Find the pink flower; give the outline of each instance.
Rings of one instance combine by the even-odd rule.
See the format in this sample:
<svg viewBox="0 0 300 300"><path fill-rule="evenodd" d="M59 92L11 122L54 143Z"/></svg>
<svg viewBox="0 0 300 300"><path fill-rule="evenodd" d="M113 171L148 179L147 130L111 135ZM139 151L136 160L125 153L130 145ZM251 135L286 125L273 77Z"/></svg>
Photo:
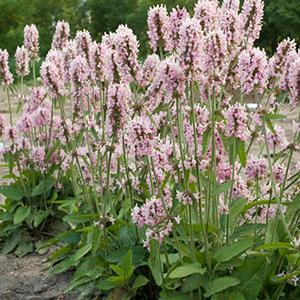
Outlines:
<svg viewBox="0 0 300 300"><path fill-rule="evenodd" d="M6 122L5 119L1 113L0 116L0 136L1 138L4 133L5 127Z"/></svg>
<svg viewBox="0 0 300 300"><path fill-rule="evenodd" d="M271 146L272 150L274 148L285 149L288 145L289 144L287 138L286 138L284 129L279 125L275 125L274 128L274 132L268 129L267 130L267 142L270 148Z"/></svg>
<svg viewBox="0 0 300 300"><path fill-rule="evenodd" d="M201 38L202 38L200 26L198 20L194 19L187 18L180 27L179 34L178 54L180 65L186 71L186 75L190 77L195 75L199 70L201 59L201 52L203 51Z"/></svg>
<svg viewBox="0 0 300 300"><path fill-rule="evenodd" d="M178 44L179 40L179 30L183 22L188 18L189 18L189 14L184 7L182 9L178 6L175 8L173 8L168 19L168 26L167 26L170 31L170 44L169 42L170 49L168 49L168 51L172 51L176 49L177 49Z"/></svg>
<svg viewBox="0 0 300 300"><path fill-rule="evenodd" d="M120 78L122 83L129 83L140 78L140 66L138 62L139 44L135 35L134 35L132 30L125 25L120 25L113 36L113 40L115 47L115 60Z"/></svg>
<svg viewBox="0 0 300 300"><path fill-rule="evenodd" d="M286 56L285 61L279 83L280 90L281 89L285 91L288 91L291 85L290 82L293 78L291 75L292 66L295 61L298 60L299 56L300 56L299 53L298 54L296 50L292 50L288 52Z"/></svg>
<svg viewBox="0 0 300 300"><path fill-rule="evenodd" d="M227 44L230 56L233 60L237 54L239 50L239 47L242 41L243 35L241 28L242 24L241 23L241 18L239 14L238 13L238 9L225 9L225 6L222 9L223 14L221 15L220 26L226 37ZM223 5L226 5L224 1Z"/></svg>
<svg viewBox="0 0 300 300"><path fill-rule="evenodd" d="M144 87L148 86L153 80L159 65L160 61L158 55L154 54L150 54L152 55L148 55L146 59L143 64L142 69L141 81L141 85Z"/></svg>
<svg viewBox="0 0 300 300"><path fill-rule="evenodd" d="M296 51L296 45L295 41L288 38L279 43L277 47L276 52L270 59L269 61L269 65L270 77L274 77L275 79L280 78L281 74L282 76L284 65L285 67L286 61L288 56L291 52Z"/></svg>
<svg viewBox="0 0 300 300"><path fill-rule="evenodd" d="M262 26L264 3L262 0L246 0L243 4L241 15L242 27L242 29L244 32L246 43L249 45L253 45L254 41L258 39L259 37Z"/></svg>
<svg viewBox="0 0 300 300"><path fill-rule="evenodd" d="M38 59L39 55L39 34L37 29L35 25L33 24L31 25L26 25L24 29L24 45L28 52L30 57L30 59Z"/></svg>
<svg viewBox="0 0 300 300"><path fill-rule="evenodd" d="M131 92L128 85L124 84L109 84L107 95L108 101L106 124L106 129L108 137L113 137L117 138L120 134L126 123L127 107L128 103L131 99Z"/></svg>
<svg viewBox="0 0 300 300"><path fill-rule="evenodd" d="M265 160L265 159L255 157L251 157L248 161L246 167L246 176L251 179L255 179L257 178L259 179L265 177L267 174L268 169L267 167L267 163Z"/></svg>
<svg viewBox="0 0 300 300"><path fill-rule="evenodd" d="M148 25L148 29L147 33L150 41L150 47L155 53L160 46L167 51L172 47L170 44L170 29L168 26L168 15L166 7L163 5L158 5L150 8L148 12L148 17L147 21Z"/></svg>
<svg viewBox="0 0 300 300"><path fill-rule="evenodd" d="M226 120L225 133L228 137L235 137L243 141L246 141L249 137L250 133L247 126L248 116L246 112L246 108L240 104L238 103L234 105L229 107L223 114Z"/></svg>
<svg viewBox="0 0 300 300"><path fill-rule="evenodd" d="M94 71L93 71L95 75L95 79L99 81L104 81L104 64L106 47L107 46L102 43L94 43L93 46L93 51L94 49L93 56L93 60L94 64L93 65Z"/></svg>
<svg viewBox="0 0 300 300"><path fill-rule="evenodd" d="M230 10L235 12L237 13L239 12L240 4L240 0L224 0L222 4L222 10L223 12L230 11Z"/></svg>
<svg viewBox="0 0 300 300"><path fill-rule="evenodd" d="M222 183L227 181L230 180L232 172L232 168L229 162L225 161L223 158L217 165L217 177L219 182Z"/></svg>
<svg viewBox="0 0 300 300"><path fill-rule="evenodd" d="M233 199L246 198L250 197L249 196L249 191L247 187L246 183L244 179L240 177L238 177L235 181L232 192L232 195Z"/></svg>
<svg viewBox="0 0 300 300"><path fill-rule="evenodd" d="M77 31L75 38L76 47L77 51L77 55L80 55L85 58L87 62L89 62L90 52L91 49L90 49L92 41L91 37L89 32L85 30L81 31Z"/></svg>
<svg viewBox="0 0 300 300"><path fill-rule="evenodd" d="M13 82L13 77L9 69L8 59L9 57L7 50L1 50L0 48L0 80L3 86L7 86L6 87L12 84Z"/></svg>
<svg viewBox="0 0 300 300"><path fill-rule="evenodd" d="M42 171L43 171L45 167L44 163L45 157L45 150L44 148L39 146L40 147L32 147L30 155L31 157L32 162Z"/></svg>
<svg viewBox="0 0 300 300"><path fill-rule="evenodd" d="M42 63L40 74L41 72L41 77L43 82L47 89L49 94L52 99L57 99L65 94L65 88L61 70L58 65L54 63L56 62L48 61L47 60Z"/></svg>
<svg viewBox="0 0 300 300"><path fill-rule="evenodd" d="M268 64L266 55L264 50L260 50L259 48L250 48L252 49L242 51L239 56L237 70L238 76L240 80L241 90L247 94L249 94L255 90L262 95L267 85L268 81Z"/></svg>
<svg viewBox="0 0 300 300"><path fill-rule="evenodd" d="M295 107L300 101L300 54L299 57L291 64L290 69L289 76L290 74L289 83L289 94L292 106Z"/></svg>
<svg viewBox="0 0 300 300"><path fill-rule="evenodd" d="M133 153L138 157L153 156L154 154L154 148L157 142L157 136L156 138L157 133L156 129L150 120L148 116L135 116L127 126L127 135L126 140L128 145Z"/></svg>
<svg viewBox="0 0 300 300"><path fill-rule="evenodd" d="M194 17L198 20L199 20L201 30L205 33L207 33L216 29L216 24L217 26L219 12L218 1L216 0L199 0L196 4L194 10Z"/></svg>
<svg viewBox="0 0 300 300"><path fill-rule="evenodd" d="M64 79L65 82L69 82L70 80L70 68L71 62L75 59L77 55L76 44L74 40L71 40L70 42L69 40L66 46L62 51L63 59Z"/></svg>
<svg viewBox="0 0 300 300"><path fill-rule="evenodd" d="M279 164L275 164L273 167L273 173L275 181L282 183L284 180L285 175L285 171L284 166Z"/></svg>
<svg viewBox="0 0 300 300"><path fill-rule="evenodd" d="M163 87L163 88L166 92L169 98L181 98L184 96L185 88L185 77L182 68L181 68L179 63L174 56L170 56L160 63L156 76L161 79Z"/></svg>
<svg viewBox="0 0 300 300"><path fill-rule="evenodd" d="M201 66L204 74L204 81L210 86L212 86L212 82L223 82L227 73L228 65L229 61L228 60L228 53L226 37L224 33L220 30L216 30L211 32L204 38L203 51Z"/></svg>
<svg viewBox="0 0 300 300"><path fill-rule="evenodd" d="M15 55L16 67L16 71L17 75L21 76L25 76L29 74L30 73L29 66L30 59L29 54L27 50L24 46L20 46L22 47L17 47L17 49Z"/></svg>
<svg viewBox="0 0 300 300"><path fill-rule="evenodd" d="M85 107L87 100L88 102L88 97L90 90L89 78L90 70L86 60L81 56L77 56L71 63L70 68L71 90L71 94L73 102L73 108L76 115L81 112ZM82 106L84 103L84 107Z"/></svg>
<svg viewBox="0 0 300 300"><path fill-rule="evenodd" d="M52 41L51 48L54 49L62 50L63 48L67 46L68 41L70 33L70 27L68 23L64 21L58 21L56 25L55 32Z"/></svg>

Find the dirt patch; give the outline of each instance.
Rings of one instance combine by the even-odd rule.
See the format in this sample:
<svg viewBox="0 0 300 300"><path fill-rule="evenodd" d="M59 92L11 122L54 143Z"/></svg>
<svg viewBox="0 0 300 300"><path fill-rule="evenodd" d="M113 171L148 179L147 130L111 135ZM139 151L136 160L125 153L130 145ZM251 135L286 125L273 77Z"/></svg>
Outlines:
<svg viewBox="0 0 300 300"><path fill-rule="evenodd" d="M64 295L64 291L67 287L72 275L71 273L67 273L54 276L50 276L47 270L47 255L30 254L25 257L18 258L13 255L0 256L0 299L4 300L67 300L76 299L75 294Z"/></svg>

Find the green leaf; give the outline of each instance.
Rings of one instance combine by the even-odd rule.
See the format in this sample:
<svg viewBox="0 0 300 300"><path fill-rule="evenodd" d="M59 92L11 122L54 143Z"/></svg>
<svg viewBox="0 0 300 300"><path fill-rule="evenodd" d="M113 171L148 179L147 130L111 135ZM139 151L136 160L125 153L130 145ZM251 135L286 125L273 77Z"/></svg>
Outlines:
<svg viewBox="0 0 300 300"><path fill-rule="evenodd" d="M13 222L14 224L18 224L22 222L29 216L31 212L31 208L29 207L19 207L16 212L14 216Z"/></svg>
<svg viewBox="0 0 300 300"><path fill-rule="evenodd" d="M212 191L211 196L212 197L213 197L225 192L226 191L231 187L232 181L228 181L226 182L225 182L221 184L216 186L216 188Z"/></svg>
<svg viewBox="0 0 300 300"><path fill-rule="evenodd" d="M34 188L31 194L32 197L34 197L42 195L47 192L51 190L54 185L56 181L53 179L44 179Z"/></svg>
<svg viewBox="0 0 300 300"><path fill-rule="evenodd" d="M228 300L246 300L246 299L243 294L239 291L233 291L229 296Z"/></svg>
<svg viewBox="0 0 300 300"><path fill-rule="evenodd" d="M160 254L159 251L160 253L159 243L156 241L152 240L151 242L150 240L150 254L148 262L148 264L150 268L155 281L158 286L161 286L163 281L161 270L162 266L161 266L159 258Z"/></svg>
<svg viewBox="0 0 300 300"><path fill-rule="evenodd" d="M289 243L279 242L275 242L277 243L266 243L257 247L256 250L269 250L284 249L293 249L293 246Z"/></svg>
<svg viewBox="0 0 300 300"><path fill-rule="evenodd" d="M239 241L229 245L226 245L221 248L216 252L215 257L216 261L220 263L220 262L224 262L228 261L242 253L252 246L253 246L253 240L245 239L241 240L239 240Z"/></svg>
<svg viewBox="0 0 300 300"><path fill-rule="evenodd" d="M41 210L37 211L37 212L34 217L34 227L36 227L40 225L47 217L50 214L46 211Z"/></svg>
<svg viewBox="0 0 300 300"><path fill-rule="evenodd" d="M83 257L91 250L92 246L92 244L88 243L90 244L87 244L78 250L77 251L71 258L72 261L75 262L79 260Z"/></svg>
<svg viewBox="0 0 300 300"><path fill-rule="evenodd" d="M78 215L68 215L63 218L63 219L65 222L78 223L83 223L90 222L94 220L95 220L96 216L95 214L82 214Z"/></svg>
<svg viewBox="0 0 300 300"><path fill-rule="evenodd" d="M33 252L34 248L33 247L33 243L29 242L30 243L26 242L22 242L22 244L21 242L15 251L15 253L18 257L22 257L29 253Z"/></svg>
<svg viewBox="0 0 300 300"><path fill-rule="evenodd" d="M8 238L6 240L4 244L4 246L2 250L2 254L5 255L9 253L15 249L18 244L21 240L21 234L20 232L16 232L13 234Z"/></svg>
<svg viewBox="0 0 300 300"><path fill-rule="evenodd" d="M125 273L126 274L126 278L129 279L133 273L134 269L134 266L132 264L132 252L130 248L124 257L123 257L121 266Z"/></svg>
<svg viewBox="0 0 300 300"><path fill-rule="evenodd" d="M213 281L208 283L206 287L206 292L204 295L205 297L209 297L213 295L230 287L238 285L240 282L240 280L234 277L224 276L226 277L221 277L214 280Z"/></svg>
<svg viewBox="0 0 300 300"><path fill-rule="evenodd" d="M205 268L202 268L201 265L200 265L196 263L193 263L189 264L177 267L177 268L170 273L169 277L173 279L176 278L181 278L186 277L192 274L198 274L196 273L203 275L205 272Z"/></svg>
<svg viewBox="0 0 300 300"><path fill-rule="evenodd" d="M135 290L139 289L141 287L145 286L149 281L146 277L142 275L138 275L135 280L133 286L131 287Z"/></svg>
<svg viewBox="0 0 300 300"><path fill-rule="evenodd" d="M242 215L242 211L244 207L247 203L247 200L243 198L235 200L234 200L231 207L230 208L230 212L229 216L230 230L233 230L236 220L240 214L241 215Z"/></svg>
<svg viewBox="0 0 300 300"><path fill-rule="evenodd" d="M239 141L238 146L238 154L240 161L241 164L244 168L246 165L246 160L247 158L245 146L245 142L243 141Z"/></svg>
<svg viewBox="0 0 300 300"><path fill-rule="evenodd" d="M286 118L286 116L282 114L278 114L268 113L269 114L265 114L264 117L265 120L280 120Z"/></svg>
<svg viewBox="0 0 300 300"><path fill-rule="evenodd" d="M254 257L248 257L244 260L243 265L237 268L233 271L232 276L239 278L241 282L238 289L243 295L247 300L256 300L265 283L266 275L270 266L267 262L266 258L261 256L256 256Z"/></svg>
<svg viewBox="0 0 300 300"><path fill-rule="evenodd" d="M22 199L24 197L24 193L22 188L21 185L14 183L15 184L5 185L0 186L0 193L9 199L18 201Z"/></svg>

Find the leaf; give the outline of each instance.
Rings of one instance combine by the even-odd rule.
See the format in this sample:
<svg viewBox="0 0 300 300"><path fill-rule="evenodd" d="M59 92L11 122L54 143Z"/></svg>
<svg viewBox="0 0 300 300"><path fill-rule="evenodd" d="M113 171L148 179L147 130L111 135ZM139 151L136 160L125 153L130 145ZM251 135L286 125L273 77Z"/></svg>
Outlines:
<svg viewBox="0 0 300 300"><path fill-rule="evenodd" d="M156 241L152 240L150 243L150 255L149 257L148 264L151 270L153 277L155 281L158 286L161 286L163 281L161 267L162 269L159 258L160 255L159 250L160 252L159 243Z"/></svg>
<svg viewBox="0 0 300 300"><path fill-rule="evenodd" d="M226 191L231 187L232 181L228 181L226 182L225 182L221 184L216 186L216 188L212 191L211 196L212 197L213 197L225 192Z"/></svg>
<svg viewBox="0 0 300 300"><path fill-rule="evenodd" d="M221 248L216 252L215 257L216 261L220 263L220 262L224 262L228 261L242 253L252 246L253 246L253 240L247 239L241 239L243 240L239 240L239 241L229 245L226 245Z"/></svg>
<svg viewBox="0 0 300 300"><path fill-rule="evenodd" d="M50 178L51 179L45 179L40 182L33 190L31 194L32 197L34 197L42 195L50 190L51 190L54 185L56 181L55 180Z"/></svg>
<svg viewBox="0 0 300 300"><path fill-rule="evenodd" d="M125 273L126 274L126 278L129 279L133 273L134 269L134 266L132 264L132 252L130 248L124 257L123 257L121 266Z"/></svg>
<svg viewBox="0 0 300 300"><path fill-rule="evenodd" d="M259 292L263 289L264 283L269 266L265 257L259 256L253 257L247 257L244 261L243 265L239 267L233 271L232 275L240 279L241 283L239 286L239 290L247 300L255 300L258 298Z"/></svg>
<svg viewBox="0 0 300 300"><path fill-rule="evenodd" d="M29 207L19 207L16 212L14 216L13 222L14 224L18 224L22 222L29 216L31 212L31 208Z"/></svg>
<svg viewBox="0 0 300 300"><path fill-rule="evenodd" d="M24 193L22 187L18 184L17 184L13 183L15 184L5 185L0 186L0 193L9 199L18 201L22 199L24 197Z"/></svg>
<svg viewBox="0 0 300 300"><path fill-rule="evenodd" d="M15 249L15 248L21 240L21 233L19 232L14 232L10 237L6 239L4 246L2 250L2 254L5 255L9 253Z"/></svg>
<svg viewBox="0 0 300 300"><path fill-rule="evenodd" d="M230 208L229 220L230 226L230 230L233 230L237 217L242 214L242 210L247 203L247 200L243 198L233 201L232 205Z"/></svg>
<svg viewBox="0 0 300 300"><path fill-rule="evenodd" d="M64 221L67 222L71 222L76 224L77 223L84 223L93 221L96 217L96 215L94 214L81 214L79 215L68 215L63 218Z"/></svg>
<svg viewBox="0 0 300 300"><path fill-rule="evenodd" d="M221 277L216 279L211 282L208 283L206 287L206 292L204 295L205 297L209 297L217 293L230 287L238 285L240 282L240 280L234 277L224 276L226 277Z"/></svg>
<svg viewBox="0 0 300 300"><path fill-rule="evenodd" d="M27 254L33 252L34 248L33 247L33 243L29 242L30 243L24 242L23 242L20 244L19 245L15 251L15 254L19 257L25 256Z"/></svg>
<svg viewBox="0 0 300 300"><path fill-rule="evenodd" d="M277 114L267 113L269 114L265 114L264 117L265 120L280 120L286 118L286 116L282 114Z"/></svg>
<svg viewBox="0 0 300 300"><path fill-rule="evenodd" d="M281 248L288 249L293 249L293 246L289 243L279 242L275 242L277 243L266 243L257 247L256 250L270 250L283 249Z"/></svg>
<svg viewBox="0 0 300 300"><path fill-rule="evenodd" d="M205 273L205 269L200 266L201 265L194 263L190 263L192 264L189 264L177 267L177 268L170 273L169 277L173 279L176 278L181 278L186 277L192 274L199 274L203 275Z"/></svg>
<svg viewBox="0 0 300 300"><path fill-rule="evenodd" d="M135 280L133 286L131 287L135 290L139 289L141 287L145 286L149 281L146 277L142 275L138 275Z"/></svg>
<svg viewBox="0 0 300 300"><path fill-rule="evenodd" d="M245 147L245 142L243 141L239 141L238 150L238 154L240 161L241 164L244 168L246 165L246 161L247 157Z"/></svg>
<svg viewBox="0 0 300 300"><path fill-rule="evenodd" d="M242 293L238 291L233 291L229 296L228 300L246 300L246 299Z"/></svg>
<svg viewBox="0 0 300 300"><path fill-rule="evenodd" d="M34 217L34 227L36 227L40 225L49 214L47 211L39 210Z"/></svg>
<svg viewBox="0 0 300 300"><path fill-rule="evenodd" d="M92 246L92 244L88 243L90 244L87 244L78 250L77 251L71 258L71 261L72 259L74 263L75 262L79 260L84 256L91 250Z"/></svg>

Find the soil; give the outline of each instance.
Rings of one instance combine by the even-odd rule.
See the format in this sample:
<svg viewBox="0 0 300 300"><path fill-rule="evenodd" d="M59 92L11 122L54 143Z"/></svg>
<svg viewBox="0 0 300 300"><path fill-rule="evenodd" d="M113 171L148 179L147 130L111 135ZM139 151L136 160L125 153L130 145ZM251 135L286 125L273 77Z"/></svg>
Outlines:
<svg viewBox="0 0 300 300"><path fill-rule="evenodd" d="M66 300L77 299L74 294L65 295L63 291L67 288L68 283L71 278L71 273L67 273L54 276L50 276L47 270L47 255L32 254L19 258L13 255L0 256L0 300Z"/></svg>

